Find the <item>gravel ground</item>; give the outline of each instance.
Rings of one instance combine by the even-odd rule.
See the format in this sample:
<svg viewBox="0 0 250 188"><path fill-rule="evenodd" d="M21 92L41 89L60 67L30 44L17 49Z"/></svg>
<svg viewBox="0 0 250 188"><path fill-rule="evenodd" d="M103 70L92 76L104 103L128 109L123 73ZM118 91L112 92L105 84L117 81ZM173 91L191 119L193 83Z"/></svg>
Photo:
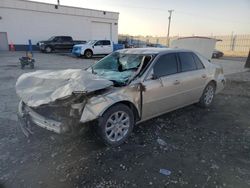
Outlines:
<svg viewBox="0 0 250 188"><path fill-rule="evenodd" d="M28 69L21 70L16 60L24 53L17 52L13 53L0 53L0 174L0 187L11 187L15 188L24 187L37 188L58 187L62 188L99 187L231 187L250 187L250 124L249 120L250 114L250 72L227 75L227 85L224 91L216 97L213 105L207 109L202 109L194 105L175 111L145 122L135 127L134 131L127 143L117 148L104 147L96 138L91 129L86 129L81 136L73 137L63 137L37 127L35 127L35 135L29 139L25 138L19 130L16 114L18 101L14 88L16 80L21 73L32 71ZM77 59L61 54L52 54L48 55L37 53L35 57L37 62L36 69L49 69L82 68L89 66L94 60ZM161 168L171 171L171 175L164 175L159 172ZM240 60L236 67L244 62ZM224 63L229 60L218 60Z"/></svg>

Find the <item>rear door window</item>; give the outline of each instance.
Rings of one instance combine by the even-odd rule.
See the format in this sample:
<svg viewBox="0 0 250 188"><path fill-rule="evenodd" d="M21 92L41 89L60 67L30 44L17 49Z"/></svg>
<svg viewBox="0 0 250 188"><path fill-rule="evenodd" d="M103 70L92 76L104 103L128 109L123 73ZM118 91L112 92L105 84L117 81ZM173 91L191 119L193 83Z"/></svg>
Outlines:
<svg viewBox="0 0 250 188"><path fill-rule="evenodd" d="M157 61L154 65L153 71L155 76L160 77L161 77L177 73L178 71L178 66L177 62L176 55L177 54L174 53L170 54L162 55Z"/></svg>
<svg viewBox="0 0 250 188"><path fill-rule="evenodd" d="M190 71L197 70L196 64L193 57L192 53L188 52L180 52L179 55L181 66L181 71L184 72Z"/></svg>
<svg viewBox="0 0 250 188"><path fill-rule="evenodd" d="M193 53L194 54L192 54L197 67L197 69L204 69L204 65L203 64L197 55Z"/></svg>

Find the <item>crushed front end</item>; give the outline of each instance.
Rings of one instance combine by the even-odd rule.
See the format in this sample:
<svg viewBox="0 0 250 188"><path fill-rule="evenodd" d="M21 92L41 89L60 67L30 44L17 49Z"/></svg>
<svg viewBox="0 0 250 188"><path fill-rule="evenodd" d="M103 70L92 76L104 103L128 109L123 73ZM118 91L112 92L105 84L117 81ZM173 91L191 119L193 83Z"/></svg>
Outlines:
<svg viewBox="0 0 250 188"><path fill-rule="evenodd" d="M21 100L18 110L18 115L21 127L26 136L32 133L31 128L32 124L34 124L60 134L71 131L78 125L85 105L88 97L107 88L112 87L113 82L83 70L79 69L69 69L65 70L45 70L26 73L19 77L16 84L16 90L17 94Z"/></svg>
<svg viewBox="0 0 250 188"><path fill-rule="evenodd" d="M20 101L18 109L18 116L20 124L21 129L27 137L31 134L33 134L32 128L33 124L59 134L70 132L74 132L79 126L79 122L83 109L85 105L85 97L79 94L79 95L71 97L68 99L60 101L56 101L55 103L44 105L37 107L30 107L22 101Z"/></svg>

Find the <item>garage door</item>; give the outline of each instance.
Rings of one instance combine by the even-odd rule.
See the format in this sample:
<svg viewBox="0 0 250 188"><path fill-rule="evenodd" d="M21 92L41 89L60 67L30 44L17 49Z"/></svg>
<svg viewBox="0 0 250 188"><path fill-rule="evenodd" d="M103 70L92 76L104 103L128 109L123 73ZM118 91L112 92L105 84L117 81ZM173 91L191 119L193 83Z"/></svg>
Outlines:
<svg viewBox="0 0 250 188"><path fill-rule="evenodd" d="M8 50L9 47L8 46L7 33L5 32L0 32L0 51L4 51Z"/></svg>
<svg viewBox="0 0 250 188"><path fill-rule="evenodd" d="M92 22L92 40L102 40L106 39L108 40L112 40L112 36L111 25L110 23L96 22Z"/></svg>

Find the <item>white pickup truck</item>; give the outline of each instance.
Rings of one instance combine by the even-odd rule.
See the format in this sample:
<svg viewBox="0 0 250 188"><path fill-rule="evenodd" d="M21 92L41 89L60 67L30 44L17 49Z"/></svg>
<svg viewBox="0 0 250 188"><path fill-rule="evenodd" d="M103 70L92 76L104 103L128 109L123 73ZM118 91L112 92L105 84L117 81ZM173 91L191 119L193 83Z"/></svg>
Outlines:
<svg viewBox="0 0 250 188"><path fill-rule="evenodd" d="M84 44L82 44L74 45L72 52L72 54L73 54L79 57L84 56L86 57L84 58L90 58L94 55L101 55L108 54L112 52L113 52L113 42L110 40L91 40Z"/></svg>

